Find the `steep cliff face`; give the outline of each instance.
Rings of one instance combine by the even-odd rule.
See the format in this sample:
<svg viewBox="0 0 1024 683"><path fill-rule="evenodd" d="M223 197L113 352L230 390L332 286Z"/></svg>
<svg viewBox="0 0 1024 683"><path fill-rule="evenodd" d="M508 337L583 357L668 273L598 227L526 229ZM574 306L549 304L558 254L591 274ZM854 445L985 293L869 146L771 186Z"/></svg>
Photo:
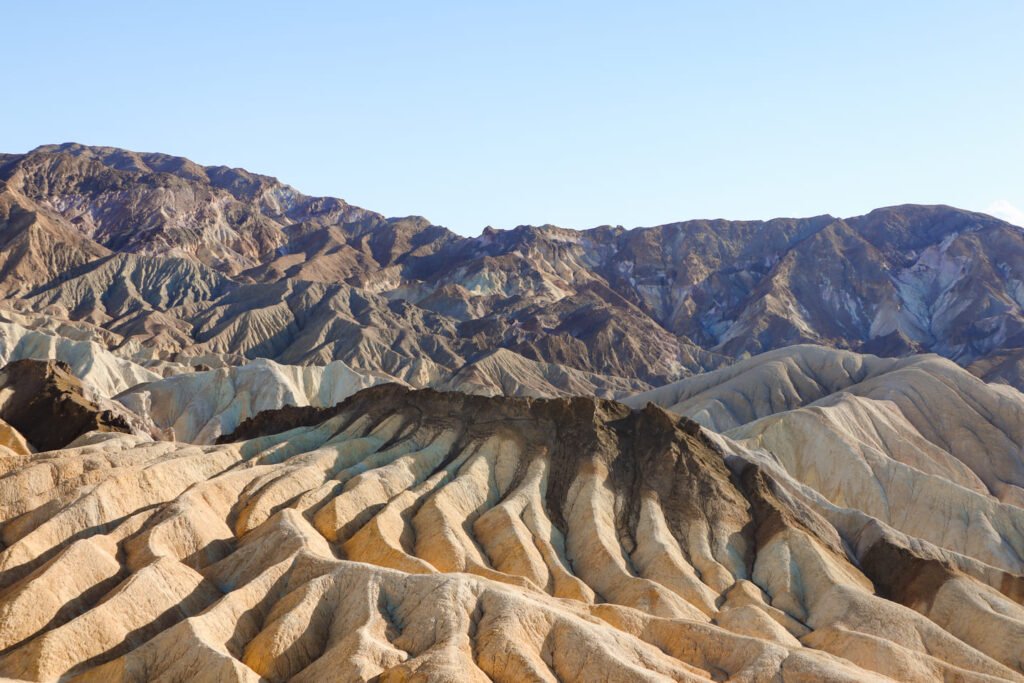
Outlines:
<svg viewBox="0 0 1024 683"><path fill-rule="evenodd" d="M750 444L716 436L696 423L651 405L637 410L599 399L516 399L410 390L393 384L365 389L330 411L307 408L260 415L241 442L204 447L149 442L137 435L100 435L54 455L5 457L0 482L0 675L24 679L123 680L652 680L1021 680L1024 676L1024 582L1019 571L968 541L955 552L865 515L855 505L831 502ZM948 522L923 515L924 497L891 498L893 518L912 517L938 529ZM964 489L979 516L1007 507ZM1021 525L1000 540L1006 551L1024 555Z"/></svg>

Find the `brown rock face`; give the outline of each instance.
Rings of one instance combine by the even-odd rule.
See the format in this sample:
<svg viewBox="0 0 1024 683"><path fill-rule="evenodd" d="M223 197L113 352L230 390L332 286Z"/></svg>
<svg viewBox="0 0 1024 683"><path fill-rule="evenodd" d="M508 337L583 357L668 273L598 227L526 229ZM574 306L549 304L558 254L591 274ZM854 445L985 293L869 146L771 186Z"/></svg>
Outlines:
<svg viewBox="0 0 1024 683"><path fill-rule="evenodd" d="M71 373L71 368L61 361L39 361L26 359L10 363L0 371L0 418L16 429L38 450L46 451L61 448L79 436L91 431L118 432L131 432L130 426L124 418L101 408L85 395L82 383Z"/></svg>
<svg viewBox="0 0 1024 683"><path fill-rule="evenodd" d="M987 382L1004 383L1018 388L1024 391L1024 348L1015 348L1001 351L982 358L968 366L969 371Z"/></svg>
<svg viewBox="0 0 1024 683"><path fill-rule="evenodd" d="M616 397L623 388L643 389L723 366L735 358L805 342L889 356L932 350L961 364L1007 358L1024 346L1024 318L1019 283L1024 281L1024 231L986 215L943 206L895 206L844 219L829 216L761 221L694 220L629 230L606 227L577 231L545 225L461 237L420 217L387 218L332 197L309 197L272 178L225 167L205 167L171 156L65 143L3 158L0 173L0 304L93 325L166 354L274 359L285 364L322 364L339 359L358 370L378 370L415 386L445 386L452 379L529 395L576 392L589 385L598 395ZM1022 388L1018 362L997 368L995 376ZM506 352L497 363L487 360L498 349Z"/></svg>
<svg viewBox="0 0 1024 683"><path fill-rule="evenodd" d="M934 573L921 543L892 555L862 529L863 553L832 524L835 511L791 479L726 450L729 443L652 404L638 410L607 400L496 398L381 385L361 391L327 412L277 411L256 417L248 428L262 437L202 448L120 435L105 443L0 461L0 676L29 680L379 681L948 680L1021 680L1024 612L1014 591L1003 593L976 578L980 564ZM949 617L969 610L974 628Z"/></svg>
<svg viewBox="0 0 1024 683"><path fill-rule="evenodd" d="M279 433L300 427L309 427L320 423L337 414L344 404L340 404L336 406L323 408L308 406L284 406L278 409L266 410L242 421L233 432L219 436L216 440L216 444L226 444Z"/></svg>

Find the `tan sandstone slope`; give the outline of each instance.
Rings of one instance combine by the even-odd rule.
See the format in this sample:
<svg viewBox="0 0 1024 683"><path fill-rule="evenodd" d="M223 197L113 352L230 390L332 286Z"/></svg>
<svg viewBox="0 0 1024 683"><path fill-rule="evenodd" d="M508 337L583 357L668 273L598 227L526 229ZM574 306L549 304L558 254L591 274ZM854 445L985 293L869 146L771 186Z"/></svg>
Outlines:
<svg viewBox="0 0 1024 683"><path fill-rule="evenodd" d="M523 680L956 681L1024 680L1024 578L1024 509L996 499L969 462L951 479L897 460L875 471L890 494L885 519L865 515L858 499L842 500L760 438L767 429L721 437L651 404L639 410L596 398L510 399L411 390L392 384L365 389L335 408L265 413L249 424L250 440L211 446L152 441L139 435L94 434L57 453L0 456L0 676L30 680L128 681ZM863 465L836 459L833 479L842 482ZM960 388L978 410L977 386Z"/></svg>

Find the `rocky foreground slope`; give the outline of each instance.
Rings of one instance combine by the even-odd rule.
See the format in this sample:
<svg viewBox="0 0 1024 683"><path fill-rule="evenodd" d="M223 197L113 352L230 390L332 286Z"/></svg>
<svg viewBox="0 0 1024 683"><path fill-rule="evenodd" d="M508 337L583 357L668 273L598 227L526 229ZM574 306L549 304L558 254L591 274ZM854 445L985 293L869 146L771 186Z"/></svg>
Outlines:
<svg viewBox="0 0 1024 683"><path fill-rule="evenodd" d="M366 388L336 407L265 412L243 425L246 440L207 446L152 441L148 436L93 433L56 452L0 457L0 676L26 680L493 680L1024 681L1024 512L1020 497L1024 394L985 384L946 360L893 361L801 346L661 395L663 401L690 401L705 422L738 423L721 435L645 401L639 408L593 398L527 399L416 391L393 384ZM906 398L926 389L933 408Z"/></svg>

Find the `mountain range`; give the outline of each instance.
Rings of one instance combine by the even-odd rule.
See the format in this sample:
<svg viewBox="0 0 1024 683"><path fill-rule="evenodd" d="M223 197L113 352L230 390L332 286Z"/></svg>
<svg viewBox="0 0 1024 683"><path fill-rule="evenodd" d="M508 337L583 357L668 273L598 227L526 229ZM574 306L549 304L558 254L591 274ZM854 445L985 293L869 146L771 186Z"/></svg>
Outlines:
<svg viewBox="0 0 1024 683"><path fill-rule="evenodd" d="M109 348L131 347L139 360L218 356L235 365L240 359L268 358L284 364L305 365L342 361L353 369L383 372L415 386L437 386L461 372L493 376L493 370L471 367L501 349L506 359L547 374L552 364L580 371L612 397L619 387L656 386L728 364L738 358L802 342L888 356L931 351L1021 388L1020 364L1004 360L1024 343L1024 230L985 215L941 206L898 206L847 219L829 216L761 221L691 221L630 230L607 226L578 231L542 225L485 231L476 238L461 237L420 217L388 218L332 198L308 197L274 179L224 167L201 167L183 158L66 144L39 148L25 155L0 155L0 292L4 306L26 315L90 326Z"/></svg>
<svg viewBox="0 0 1024 683"><path fill-rule="evenodd" d="M526 226L463 237L419 217L389 218L333 198L309 197L272 178L166 155L66 144L0 156L0 678L7 680L142 681L1024 681L1024 230L986 215L943 206L898 205L860 216L746 221L698 220L641 228Z"/></svg>

